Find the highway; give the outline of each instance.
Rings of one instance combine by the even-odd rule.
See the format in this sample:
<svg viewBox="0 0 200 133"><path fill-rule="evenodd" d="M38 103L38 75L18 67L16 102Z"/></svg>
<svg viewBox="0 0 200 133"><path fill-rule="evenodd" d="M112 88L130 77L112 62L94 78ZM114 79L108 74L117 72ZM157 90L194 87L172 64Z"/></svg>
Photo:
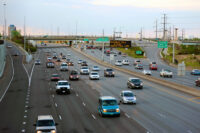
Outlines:
<svg viewBox="0 0 200 133"><path fill-rule="evenodd" d="M195 97L144 80L144 88L140 90L140 89L131 90L136 93L137 101L137 105L128 105L120 104L120 108L122 112L121 117L100 117L97 111L98 101L99 96L106 95L110 95L119 99L119 95L122 90L128 89L126 86L126 82L131 75L129 75L116 71L116 77L112 78L107 78L103 77L103 72L104 66L99 65L100 68L100 80L96 81L89 80L88 75L81 75L80 80L78 81L70 81L72 89L72 93L68 95L57 95L55 92L55 82L50 81L51 74L56 73L60 74L61 78L68 80L69 72L59 72L59 65L61 63L56 62L56 67L47 69L45 64L47 56L47 52L51 53L55 52L58 54L63 53L64 55L71 54L71 56L66 56L74 61L74 67L70 66L70 70L75 69L79 71L80 65L76 63L80 59L86 60L88 63L90 68L94 65L98 65L94 62L86 58L82 55L74 51L70 48L42 48L34 55L41 60L42 64L40 65L34 65L30 68L28 77L22 64L22 56L12 57L14 64L14 68L15 72L13 81L2 101L0 103L0 109L4 108L0 112L0 117L4 120L0 124L0 131L4 133L16 132L22 132L33 133L35 128L33 125L38 115L42 115L51 114L55 120L59 125L57 126L58 132L65 133L81 133L104 132L109 133L113 132L120 133L124 132L129 133L136 132L140 133L144 132L157 133L198 133L200 130L199 123L200 125L200 103L199 98ZM14 47L8 52L11 53L16 50ZM31 83L27 81L29 76ZM96 51L93 54L99 55Z"/></svg>
<svg viewBox="0 0 200 133"><path fill-rule="evenodd" d="M149 68L149 63L153 61L156 61L158 65L158 71L152 70L152 76L177 83L198 89L200 88L195 86L195 81L197 78L198 77L190 74L191 71L186 71L186 72L185 76L178 76L177 73L177 68L170 66L164 62L160 59L159 50L161 50L157 48L157 45L144 47L142 48L145 50L146 56L148 58L141 59L144 69L148 70ZM137 59L132 58L128 56L127 57L123 57L120 55L116 55L118 56L115 56L113 61L111 61L111 62L114 66L115 60L119 60L128 59L130 63L130 65L126 66L128 65L119 66L128 69L132 71L141 72L142 74L142 70L135 69L134 65L133 67L133 62ZM88 49L84 51L84 52L99 59L102 59L102 53L100 50L96 49ZM160 77L160 72L163 68L171 70L173 73L173 78L166 78ZM109 62L110 62L110 57L105 54L104 55L104 61ZM115 48L114 51L118 53L118 52Z"/></svg>

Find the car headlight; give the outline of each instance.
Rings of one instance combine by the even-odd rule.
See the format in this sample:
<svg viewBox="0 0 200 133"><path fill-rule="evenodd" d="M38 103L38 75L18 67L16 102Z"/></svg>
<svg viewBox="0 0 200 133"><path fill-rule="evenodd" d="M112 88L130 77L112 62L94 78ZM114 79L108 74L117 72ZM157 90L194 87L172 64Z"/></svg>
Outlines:
<svg viewBox="0 0 200 133"><path fill-rule="evenodd" d="M141 86L143 86L143 83L140 83Z"/></svg>
<svg viewBox="0 0 200 133"><path fill-rule="evenodd" d="M136 97L134 97L133 100L136 100Z"/></svg>
<svg viewBox="0 0 200 133"><path fill-rule="evenodd" d="M37 131L37 133L42 133L42 131Z"/></svg>
<svg viewBox="0 0 200 133"><path fill-rule="evenodd" d="M112 74L115 74L113 71Z"/></svg>
<svg viewBox="0 0 200 133"><path fill-rule="evenodd" d="M134 83L131 83L132 86L135 86Z"/></svg>
<svg viewBox="0 0 200 133"><path fill-rule="evenodd" d="M117 110L116 108L116 112L119 112L120 111L119 107Z"/></svg>
<svg viewBox="0 0 200 133"><path fill-rule="evenodd" d="M56 131L55 130L51 130L51 133L56 133Z"/></svg>
<svg viewBox="0 0 200 133"><path fill-rule="evenodd" d="M108 111L105 109L103 109L104 114L106 112Z"/></svg>

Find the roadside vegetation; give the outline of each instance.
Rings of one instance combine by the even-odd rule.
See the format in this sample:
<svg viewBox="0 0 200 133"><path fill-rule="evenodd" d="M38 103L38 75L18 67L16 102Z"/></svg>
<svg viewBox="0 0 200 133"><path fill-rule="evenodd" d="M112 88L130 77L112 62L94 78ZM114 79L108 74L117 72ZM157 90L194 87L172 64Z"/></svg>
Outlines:
<svg viewBox="0 0 200 133"><path fill-rule="evenodd" d="M15 42L16 43L20 45L18 46L22 46L20 47L24 48L24 38L19 31L12 31L12 37L11 41ZM37 47L34 46L26 41L26 49L24 49L28 52L32 52L30 53L35 52L37 51Z"/></svg>
<svg viewBox="0 0 200 133"><path fill-rule="evenodd" d="M143 53L145 52L140 48L142 47L132 47L130 48L117 48L117 50L121 51L121 52L126 54L131 57L136 58L144 58ZM136 54L136 51L142 51L142 54L140 55Z"/></svg>
<svg viewBox="0 0 200 133"><path fill-rule="evenodd" d="M200 69L200 45L181 45L175 44L175 60L174 64L182 63L184 61L186 65L187 68L192 69ZM168 53L169 54L165 55L162 50L163 59L167 62L170 63L172 63L173 55L173 46L174 45L170 44L168 46Z"/></svg>

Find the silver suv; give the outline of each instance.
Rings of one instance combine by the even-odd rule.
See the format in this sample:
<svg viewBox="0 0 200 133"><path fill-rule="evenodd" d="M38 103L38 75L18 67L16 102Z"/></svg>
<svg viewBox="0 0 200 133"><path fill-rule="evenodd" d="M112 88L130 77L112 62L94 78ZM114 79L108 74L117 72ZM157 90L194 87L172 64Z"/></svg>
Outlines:
<svg viewBox="0 0 200 133"><path fill-rule="evenodd" d="M33 125L36 126L36 133L55 133L57 132L56 127L58 124L56 123L55 122L52 116L50 115L39 115L37 119L36 124Z"/></svg>
<svg viewBox="0 0 200 133"><path fill-rule="evenodd" d="M56 85L56 93L59 94L66 94L66 93L70 94L70 83L66 80L61 80L57 82Z"/></svg>
<svg viewBox="0 0 200 133"><path fill-rule="evenodd" d="M68 71L68 67L67 63L62 63L60 67L60 71Z"/></svg>

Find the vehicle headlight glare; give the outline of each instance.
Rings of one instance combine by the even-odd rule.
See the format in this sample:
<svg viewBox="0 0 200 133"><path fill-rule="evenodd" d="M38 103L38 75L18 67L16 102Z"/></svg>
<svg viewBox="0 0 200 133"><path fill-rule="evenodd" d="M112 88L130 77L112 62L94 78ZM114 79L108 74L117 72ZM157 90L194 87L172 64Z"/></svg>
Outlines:
<svg viewBox="0 0 200 133"><path fill-rule="evenodd" d="M42 131L37 131L37 133L42 133Z"/></svg>
<svg viewBox="0 0 200 133"><path fill-rule="evenodd" d="M51 133L56 133L56 131L54 130L52 130Z"/></svg>
<svg viewBox="0 0 200 133"><path fill-rule="evenodd" d="M117 110L116 108L116 112L119 112L120 111L119 107Z"/></svg>
<svg viewBox="0 0 200 133"><path fill-rule="evenodd" d="M103 109L104 114L106 112L108 111L105 109Z"/></svg>

